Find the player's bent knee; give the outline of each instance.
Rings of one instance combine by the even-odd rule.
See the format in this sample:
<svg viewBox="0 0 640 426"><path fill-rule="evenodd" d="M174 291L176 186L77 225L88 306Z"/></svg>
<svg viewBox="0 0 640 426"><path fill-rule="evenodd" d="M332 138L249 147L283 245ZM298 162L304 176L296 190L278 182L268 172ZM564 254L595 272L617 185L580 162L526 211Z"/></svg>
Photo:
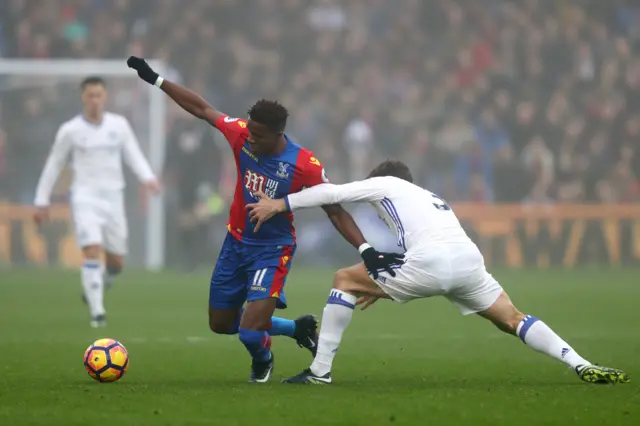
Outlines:
<svg viewBox="0 0 640 426"><path fill-rule="evenodd" d="M349 285L351 281L349 272L345 269L341 269L336 272L334 276L333 287L340 290L348 290Z"/></svg>
<svg viewBox="0 0 640 426"><path fill-rule="evenodd" d="M229 315L225 313L221 315L219 311L216 314L216 311L210 310L209 313L209 327L212 332L216 334L231 335L237 334L239 322L238 313L235 313L235 315Z"/></svg>
<svg viewBox="0 0 640 426"><path fill-rule="evenodd" d="M230 324L227 322L219 322L209 319L209 326L211 331L216 334L231 335L235 335L238 331L236 326L234 330L234 324Z"/></svg>

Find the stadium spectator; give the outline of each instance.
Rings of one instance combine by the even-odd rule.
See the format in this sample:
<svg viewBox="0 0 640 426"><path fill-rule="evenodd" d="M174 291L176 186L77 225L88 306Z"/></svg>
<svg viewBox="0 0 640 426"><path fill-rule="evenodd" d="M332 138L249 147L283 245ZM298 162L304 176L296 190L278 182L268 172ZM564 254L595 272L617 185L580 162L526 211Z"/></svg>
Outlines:
<svg viewBox="0 0 640 426"><path fill-rule="evenodd" d="M636 199L640 170L637 149L640 133L640 8L636 1L536 1L487 0L471 4L464 0L416 1L351 0L347 2L299 0L191 0L187 8L180 0L32 0L6 0L0 4L0 51L4 56L29 58L124 58L131 53L165 59L173 68L171 74L195 82L229 113L240 116L256 97L278 97L293 111L289 132L322 157L334 182L360 177L371 163L381 158L397 156L408 159L419 181L453 200L514 201L584 200L592 202ZM3 115L0 124L7 131L7 163L40 145L16 149L24 138L6 122L10 114ZM516 186L504 185L502 178L515 175L514 161L528 171ZM30 95L23 92L2 98L21 106ZM56 97L43 95L38 101L47 112L53 108ZM229 193L227 170L221 175L221 194ZM41 154L26 157L39 167ZM14 195L26 193L28 188L18 188ZM175 119L173 108L168 123Z"/></svg>

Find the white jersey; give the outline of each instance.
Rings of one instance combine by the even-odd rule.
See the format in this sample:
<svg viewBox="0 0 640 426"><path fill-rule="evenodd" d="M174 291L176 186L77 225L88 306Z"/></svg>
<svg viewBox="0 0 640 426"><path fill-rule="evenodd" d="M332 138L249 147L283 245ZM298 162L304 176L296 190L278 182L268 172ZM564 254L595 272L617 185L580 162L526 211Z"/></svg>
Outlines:
<svg viewBox="0 0 640 426"><path fill-rule="evenodd" d="M464 315L484 311L493 305L503 290L499 284L486 270L483 258L478 248L467 235L450 207L438 196L413 184L398 178L387 176L367 179L342 185L321 184L286 197L291 210L330 204L354 202L370 202L388 227L396 234L398 243L405 251L405 263L394 267L395 276L382 270L375 281L379 288L396 301L405 302L420 298L443 295L455 304Z"/></svg>
<svg viewBox="0 0 640 426"><path fill-rule="evenodd" d="M36 192L35 206L49 206L51 193L57 179L70 155L73 172L73 179L71 187L74 196L93 196L99 198L102 193L121 191L125 186L122 165L122 157L142 182L156 179L140 148L137 140L127 119L120 115L108 112L104 114L102 122L97 125L89 122L82 116L78 116L62 124L57 132L54 143L40 178Z"/></svg>
<svg viewBox="0 0 640 426"><path fill-rule="evenodd" d="M331 204L355 202L369 202L377 211L382 220L396 235L398 245L409 254L437 244L464 243L471 242L451 208L440 198L431 192L404 180L389 175L340 185L322 184L288 196L289 208L293 210Z"/></svg>

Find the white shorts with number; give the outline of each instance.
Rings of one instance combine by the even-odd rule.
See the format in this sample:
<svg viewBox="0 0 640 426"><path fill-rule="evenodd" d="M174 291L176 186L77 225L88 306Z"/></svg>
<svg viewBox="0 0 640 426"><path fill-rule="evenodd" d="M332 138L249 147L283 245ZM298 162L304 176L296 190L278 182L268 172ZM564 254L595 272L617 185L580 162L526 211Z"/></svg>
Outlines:
<svg viewBox="0 0 640 426"><path fill-rule="evenodd" d="M78 244L80 248L95 245L101 245L106 252L123 255L127 253L127 246L128 230L122 190L97 194L73 194L71 202L73 220Z"/></svg>
<svg viewBox="0 0 640 426"><path fill-rule="evenodd" d="M458 307L463 315L480 312L489 308L497 299L503 290L499 283L487 272L482 255L474 243L458 243L456 244L443 244L426 248L418 253L408 253L404 264L395 270L396 276L392 277L386 272L380 273L377 282L378 286L395 301L403 303L416 299L442 295L448 299Z"/></svg>

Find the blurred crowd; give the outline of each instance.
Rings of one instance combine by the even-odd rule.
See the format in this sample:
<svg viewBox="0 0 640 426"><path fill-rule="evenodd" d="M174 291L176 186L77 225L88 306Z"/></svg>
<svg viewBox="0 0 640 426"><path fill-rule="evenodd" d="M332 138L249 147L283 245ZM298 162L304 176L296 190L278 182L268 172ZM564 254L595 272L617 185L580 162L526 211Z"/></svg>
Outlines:
<svg viewBox="0 0 640 426"><path fill-rule="evenodd" d="M631 0L110 0L3 0L0 4L0 55L11 58L88 58L121 59L133 54L165 60L171 67L169 76L196 90L226 113L243 116L248 106L259 97L280 99L291 112L289 132L302 144L312 149L325 164L330 178L337 183L363 177L378 160L393 157L407 161L418 182L451 201L552 203L557 202L596 202L609 203L638 201L640 192L640 2ZM221 145L205 146L212 133L172 109L168 121L171 131L167 172L169 182L185 181L194 189L180 202L189 204L208 186L224 196L229 194L236 176L226 161L203 161L203 156L222 158ZM0 175L5 186L11 170L37 177L58 123L28 118L50 113L32 92L21 104L10 106L22 114L25 131L0 131ZM5 104L0 117L12 117ZM24 176L25 185L35 186L34 179ZM17 161L30 167L7 167Z"/></svg>

